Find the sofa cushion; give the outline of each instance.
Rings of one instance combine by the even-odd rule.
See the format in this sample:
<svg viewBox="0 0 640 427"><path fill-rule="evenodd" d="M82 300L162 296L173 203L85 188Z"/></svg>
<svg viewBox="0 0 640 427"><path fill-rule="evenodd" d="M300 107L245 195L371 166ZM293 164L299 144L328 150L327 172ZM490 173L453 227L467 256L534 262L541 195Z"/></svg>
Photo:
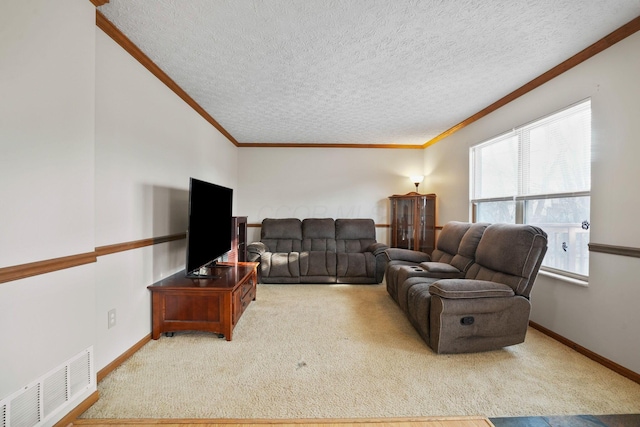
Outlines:
<svg viewBox="0 0 640 427"><path fill-rule="evenodd" d="M460 243L466 233L472 224L464 222L451 221L445 224L437 240L436 247L431 255L431 260L441 262L450 263L453 258L458 251Z"/></svg>
<svg viewBox="0 0 640 427"><path fill-rule="evenodd" d="M464 278L493 281L509 285L518 295L528 296L533 283L531 275L537 272L547 248L547 235L540 228L528 225L504 224L491 224L485 231L477 248L475 262L468 271Z"/></svg>
<svg viewBox="0 0 640 427"><path fill-rule="evenodd" d="M409 297L410 289L415 285L419 284L423 285L426 292L428 295L428 287L430 283L432 283L438 279L433 278L417 277L412 277L397 285L399 286L396 293L396 300L398 304L405 313L408 313L409 307ZM428 313L427 316L428 319Z"/></svg>
<svg viewBox="0 0 640 427"><path fill-rule="evenodd" d="M300 278L299 260L299 252L276 253L268 252L262 255L260 264L261 272L261 276L266 277L295 278Z"/></svg>
<svg viewBox="0 0 640 427"><path fill-rule="evenodd" d="M371 252L364 253L337 253L337 274L338 278L361 278L368 281L370 279L375 278L376 268L376 258Z"/></svg>
<svg viewBox="0 0 640 427"><path fill-rule="evenodd" d="M335 219L336 235L336 239L366 239L375 240L375 222L371 219Z"/></svg>
<svg viewBox="0 0 640 427"><path fill-rule="evenodd" d="M376 243L375 234L375 222L371 219L339 219L335 220L337 252L342 253L362 253L373 244Z"/></svg>
<svg viewBox="0 0 640 427"><path fill-rule="evenodd" d="M299 254L300 276L336 276L337 269L336 268L336 252L320 251L304 251Z"/></svg>
<svg viewBox="0 0 640 427"><path fill-rule="evenodd" d="M457 252L452 259L450 263L463 273L465 273L470 268L474 261L477 248L485 230L489 224L487 223L476 223L471 225L463 237L461 241Z"/></svg>
<svg viewBox="0 0 640 427"><path fill-rule="evenodd" d="M268 248L270 252L300 252L302 249L302 222L296 218L288 218L286 219L264 219L262 223L261 234L261 240Z"/></svg>
<svg viewBox="0 0 640 427"><path fill-rule="evenodd" d="M302 247L302 251L323 251L336 252L335 221L330 218L324 218L322 219L304 219L302 222L302 236L303 234Z"/></svg>

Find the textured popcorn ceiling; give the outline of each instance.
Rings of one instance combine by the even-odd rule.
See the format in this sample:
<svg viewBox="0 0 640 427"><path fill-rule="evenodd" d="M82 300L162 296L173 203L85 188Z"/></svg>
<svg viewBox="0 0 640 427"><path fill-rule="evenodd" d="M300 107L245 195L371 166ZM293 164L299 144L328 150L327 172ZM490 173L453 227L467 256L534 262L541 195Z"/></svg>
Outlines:
<svg viewBox="0 0 640 427"><path fill-rule="evenodd" d="M640 0L112 0L97 9L160 67L240 143L423 144L565 60L640 15Z"/></svg>

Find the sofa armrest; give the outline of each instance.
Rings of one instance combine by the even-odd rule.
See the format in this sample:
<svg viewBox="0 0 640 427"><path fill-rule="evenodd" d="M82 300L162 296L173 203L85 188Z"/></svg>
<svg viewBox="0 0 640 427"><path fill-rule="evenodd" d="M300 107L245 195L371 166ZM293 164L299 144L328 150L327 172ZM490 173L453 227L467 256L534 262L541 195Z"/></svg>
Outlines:
<svg viewBox="0 0 640 427"><path fill-rule="evenodd" d="M436 274L448 274L450 278L460 278L462 273L457 268L450 264L442 262L431 262L429 261L427 262L420 263L420 267L428 272ZM445 277L444 275L440 277Z"/></svg>
<svg viewBox="0 0 640 427"><path fill-rule="evenodd" d="M431 258L429 254L423 252L400 248L389 248L384 251L391 262L395 260L412 262L418 264L427 261L431 261Z"/></svg>
<svg viewBox="0 0 640 427"><path fill-rule="evenodd" d="M431 284L429 288L429 293L446 299L467 299L484 298L511 297L515 295L513 289L507 285L500 283L490 281L467 279L443 279Z"/></svg>
<svg viewBox="0 0 640 427"><path fill-rule="evenodd" d="M376 256L384 252L388 249L388 245L387 245L383 243L377 242L368 246L365 250L365 252L371 252Z"/></svg>
<svg viewBox="0 0 640 427"><path fill-rule="evenodd" d="M247 247L247 254L249 262L254 262L259 261L262 254L268 252L268 248L264 243L260 242L252 242Z"/></svg>

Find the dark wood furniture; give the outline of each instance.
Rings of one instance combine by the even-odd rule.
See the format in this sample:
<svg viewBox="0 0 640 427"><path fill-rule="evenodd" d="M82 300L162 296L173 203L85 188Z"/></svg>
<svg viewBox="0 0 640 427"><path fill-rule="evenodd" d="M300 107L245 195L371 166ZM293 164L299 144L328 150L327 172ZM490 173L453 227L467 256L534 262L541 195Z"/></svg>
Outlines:
<svg viewBox="0 0 640 427"><path fill-rule="evenodd" d="M435 246L436 206L436 194L420 194L416 192L412 192L404 195L394 195L389 197L391 204L391 245L392 247L416 250L431 254Z"/></svg>
<svg viewBox="0 0 640 427"><path fill-rule="evenodd" d="M182 271L153 284L148 287L152 294L152 339L158 339L162 333L172 333L176 331L195 330L217 333L224 336L227 341L231 341L233 329L250 302L256 298L257 273L258 263L249 262L221 263L212 268L212 275L220 276L212 279L193 279L184 277L186 272Z"/></svg>
<svg viewBox="0 0 640 427"><path fill-rule="evenodd" d="M228 255L228 262L243 262L247 261L247 216L232 217L232 236L231 250Z"/></svg>

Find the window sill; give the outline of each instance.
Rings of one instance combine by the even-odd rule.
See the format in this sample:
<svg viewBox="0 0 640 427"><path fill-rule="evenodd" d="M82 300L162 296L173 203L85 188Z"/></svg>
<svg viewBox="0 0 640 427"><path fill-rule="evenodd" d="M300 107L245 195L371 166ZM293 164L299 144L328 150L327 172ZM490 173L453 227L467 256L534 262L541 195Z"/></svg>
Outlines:
<svg viewBox="0 0 640 427"><path fill-rule="evenodd" d="M538 274L544 276L551 278L564 282L575 285L583 287L588 287L589 285L588 281L578 279L562 275L548 271L540 269Z"/></svg>

